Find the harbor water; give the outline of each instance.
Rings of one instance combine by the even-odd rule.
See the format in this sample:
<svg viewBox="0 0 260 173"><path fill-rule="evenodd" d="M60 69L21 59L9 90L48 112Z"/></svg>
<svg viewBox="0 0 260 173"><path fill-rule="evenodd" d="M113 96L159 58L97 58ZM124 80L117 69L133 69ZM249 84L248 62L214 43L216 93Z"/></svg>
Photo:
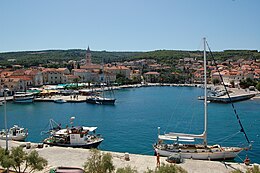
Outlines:
<svg viewBox="0 0 260 173"><path fill-rule="evenodd" d="M35 102L31 104L16 104L12 102L7 102L7 114L8 128L16 124L23 127L28 128L29 134L27 141L36 142L41 142L47 136L40 132L48 130L49 120L53 119L64 127L70 124L70 117L76 117L73 125L98 126L97 133L101 134L105 139L99 147L102 150L133 153L138 154L152 155L154 152L152 146L157 140L158 128L160 126L160 133L168 132L172 131L177 132L199 134L203 132L204 124L204 106L203 101L197 99L197 97L203 94L203 89L194 87L143 87L139 88L133 88L118 90L115 91L116 103L114 106L108 105L95 105L84 103L70 103L58 104L51 102ZM240 129L238 122L232 108L231 104L208 103L208 144L219 144L223 146L232 146L247 147L247 142L243 134L239 133ZM252 144L252 149L239 154L235 161L240 162L248 155L252 162L260 163L260 140L259 136L260 130L260 111L259 107L260 103L260 99L252 99L246 101L238 102L234 104L243 125ZM4 129L4 106L0 106L0 128Z"/></svg>

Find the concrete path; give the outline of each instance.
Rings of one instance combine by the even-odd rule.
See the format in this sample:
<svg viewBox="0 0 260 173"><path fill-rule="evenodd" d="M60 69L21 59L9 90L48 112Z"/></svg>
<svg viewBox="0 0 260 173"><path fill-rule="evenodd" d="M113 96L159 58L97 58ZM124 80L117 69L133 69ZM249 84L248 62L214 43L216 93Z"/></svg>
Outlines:
<svg viewBox="0 0 260 173"><path fill-rule="evenodd" d="M45 170L40 172L48 172L52 168L59 166L73 166L82 168L84 164L90 156L90 150L86 149L73 148L53 147L46 146L43 148L35 148L37 144L31 144L33 148L29 149L24 149L28 152L33 149L37 150L41 156L48 160L48 166ZM177 165L180 166L186 170L190 173L228 173L236 169L244 171L249 168L242 163L220 162L214 161L203 161L186 159L183 163ZM149 168L154 170L156 167L156 157L154 156L141 155L133 154L129 154L130 160L128 161L125 160L125 153L108 152L112 154L113 159L113 163L117 169L118 168L125 167L129 165L130 166L137 169L139 173L143 173L145 171ZM24 146L26 143L17 142L13 141L9 141L9 148L23 144ZM161 163L169 164L165 161L165 157L160 157ZM0 146L5 147L5 141L0 139Z"/></svg>

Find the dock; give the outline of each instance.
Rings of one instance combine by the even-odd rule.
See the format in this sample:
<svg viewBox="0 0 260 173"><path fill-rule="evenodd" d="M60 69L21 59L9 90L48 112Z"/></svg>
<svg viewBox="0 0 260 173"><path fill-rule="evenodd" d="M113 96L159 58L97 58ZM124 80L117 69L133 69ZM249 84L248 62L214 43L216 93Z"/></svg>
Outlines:
<svg viewBox="0 0 260 173"><path fill-rule="evenodd" d="M255 98L259 98L259 92L255 91L251 91L242 89L234 88L228 88L229 92L230 99L226 94L222 96L209 96L208 95L207 100L212 102L227 103L236 102L251 99ZM197 98L200 100L204 100L204 96L201 96Z"/></svg>
<svg viewBox="0 0 260 173"><path fill-rule="evenodd" d="M69 103L75 103L86 102L86 100L87 96L77 95L78 96L73 97L75 96L59 96L43 97L35 98L34 101L37 102L54 102L54 100L58 98L62 98L64 100Z"/></svg>
<svg viewBox="0 0 260 173"><path fill-rule="evenodd" d="M51 147L46 145L42 148L36 148L36 144L31 143L31 149L24 149L29 152L33 149L37 150L39 155L48 160L48 165L41 173L47 172L51 169L60 166L67 166L83 168L83 164L87 161L91 154L89 149L72 148L60 147ZM254 165L260 166L258 164L252 164L249 166L247 166L243 163L226 162L214 161L203 161L199 160L185 159L183 163L177 165L183 168L190 173L209 173L207 172L214 173L230 173L230 172L238 169L246 173L246 168L250 168ZM114 152L106 151L101 151L106 153L110 153L112 156L113 163L116 169L128 166L134 168L140 173L147 171L147 168L154 170L156 169L156 157L147 155L135 154L129 154L130 161L125 159L125 153ZM26 142L9 141L9 148L22 145L26 145ZM169 164L171 163L166 162L166 157L160 157L161 163ZM0 146L5 147L5 141L0 139Z"/></svg>
<svg viewBox="0 0 260 173"><path fill-rule="evenodd" d="M84 96L84 94L92 92L93 90L99 92L101 91L101 88L97 88L93 89L82 89L78 92L83 93L83 95L79 94L74 96L74 95L65 96L63 95L57 95L45 97L37 97L33 100L36 102L53 102L57 98L61 98L66 101L70 103L79 103L87 101L85 100L90 96ZM233 102L245 100L253 98L260 98L260 93L257 91L252 91L241 89L233 88L229 88L227 89L231 91L230 93L231 101ZM125 85L115 86L114 85L113 90L127 89L129 88L150 87L161 87L165 86L172 87L202 87L201 85L197 84L173 84L153 83L148 83L146 84L141 84ZM230 99L225 95L223 96L217 97L208 97L208 100L214 102L230 103ZM13 100L13 96L7 96L6 99L7 101L11 101ZM107 87L106 87L103 89L106 91L111 89ZM0 97L0 101L2 101L5 99L2 97ZM202 98L204 97L200 97L200 99Z"/></svg>

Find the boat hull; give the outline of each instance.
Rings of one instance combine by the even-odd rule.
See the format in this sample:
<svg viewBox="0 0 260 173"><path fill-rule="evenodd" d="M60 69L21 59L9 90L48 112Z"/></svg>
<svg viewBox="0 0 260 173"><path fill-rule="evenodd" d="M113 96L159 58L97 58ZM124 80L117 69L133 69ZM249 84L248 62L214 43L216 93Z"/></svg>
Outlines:
<svg viewBox="0 0 260 173"><path fill-rule="evenodd" d="M54 100L55 104L56 103L62 104L68 102L64 100Z"/></svg>
<svg viewBox="0 0 260 173"><path fill-rule="evenodd" d="M156 153L157 151L161 156L165 156L168 157L176 153L180 154L181 158L187 159L204 160L232 160L243 150L241 149L237 149L226 151L218 151L210 152L212 151L198 152L182 152L176 149L175 151L173 150L157 149L159 148L154 147Z"/></svg>
<svg viewBox="0 0 260 173"><path fill-rule="evenodd" d="M8 140L22 141L26 141L25 140L27 137L27 135L12 136L8 135L7 136ZM7 139L6 138L6 135L0 135L0 139L3 140Z"/></svg>
<svg viewBox="0 0 260 173"><path fill-rule="evenodd" d="M42 143L52 146L66 147L79 148L86 148L84 149L96 148L102 143L103 139L100 140L92 143L80 144L72 144L60 143L56 143L47 141L47 140Z"/></svg>
<svg viewBox="0 0 260 173"><path fill-rule="evenodd" d="M34 97L32 96L33 97L19 98L14 98L14 100L13 101L17 103L32 103L34 101Z"/></svg>
<svg viewBox="0 0 260 173"><path fill-rule="evenodd" d="M87 103L95 104L110 105L114 105L116 100L117 99L109 98L102 99L101 97L101 99L97 98L89 98L87 99L86 100Z"/></svg>

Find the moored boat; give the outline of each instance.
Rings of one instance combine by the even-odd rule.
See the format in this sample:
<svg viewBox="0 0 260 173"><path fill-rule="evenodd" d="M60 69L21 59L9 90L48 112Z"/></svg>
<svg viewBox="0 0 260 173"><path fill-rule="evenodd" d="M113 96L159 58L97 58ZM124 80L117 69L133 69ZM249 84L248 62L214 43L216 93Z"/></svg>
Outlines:
<svg viewBox="0 0 260 173"><path fill-rule="evenodd" d="M30 103L34 101L34 97L33 93L20 92L16 92L13 97L13 101L17 103Z"/></svg>
<svg viewBox="0 0 260 173"><path fill-rule="evenodd" d="M53 102L58 103L66 103L67 101L61 98L57 98L53 100L55 101Z"/></svg>
<svg viewBox="0 0 260 173"><path fill-rule="evenodd" d="M94 97L90 97L86 99L86 101L87 103L98 104L110 105L114 105L116 100L115 98L109 98L96 96Z"/></svg>
<svg viewBox="0 0 260 173"><path fill-rule="evenodd" d="M24 128L17 126L19 125L14 125L13 127L8 130L7 135L8 140L23 141L25 141L26 137L27 139L28 134L28 130ZM6 139L6 132L7 131L4 130L0 131L0 139Z"/></svg>
<svg viewBox="0 0 260 173"><path fill-rule="evenodd" d="M45 139L44 139L43 143L52 146L68 147L81 148L88 148L86 149L93 148L97 148L101 143L104 139L98 134L96 134L96 131L97 127L89 127L81 126L73 127L75 126L69 127L62 129L59 124L58 128L52 129L50 129L50 134L51 136ZM72 120L76 119L73 116L71 119L71 124L73 124Z"/></svg>
<svg viewBox="0 0 260 173"><path fill-rule="evenodd" d="M229 160L233 159L243 150L249 148L231 147L222 147L218 144L212 145L208 145L207 134L208 136L208 122L207 103L208 105L207 89L206 56L206 40L204 37L204 96L204 130L202 134L192 134L178 133L172 132L161 135L160 132L160 128L158 128L158 142L153 145L155 152L162 156L166 156L168 157L175 154L179 154L181 158L189 159L208 160ZM240 132L244 133L250 148L251 146L250 142L246 134L238 115L235 110L234 111L239 122L241 128ZM199 144L195 144L195 139L203 140L203 143ZM169 143L163 141L174 141L173 143L167 142ZM230 101L232 101L229 95L228 96ZM234 105L233 106L234 109Z"/></svg>

